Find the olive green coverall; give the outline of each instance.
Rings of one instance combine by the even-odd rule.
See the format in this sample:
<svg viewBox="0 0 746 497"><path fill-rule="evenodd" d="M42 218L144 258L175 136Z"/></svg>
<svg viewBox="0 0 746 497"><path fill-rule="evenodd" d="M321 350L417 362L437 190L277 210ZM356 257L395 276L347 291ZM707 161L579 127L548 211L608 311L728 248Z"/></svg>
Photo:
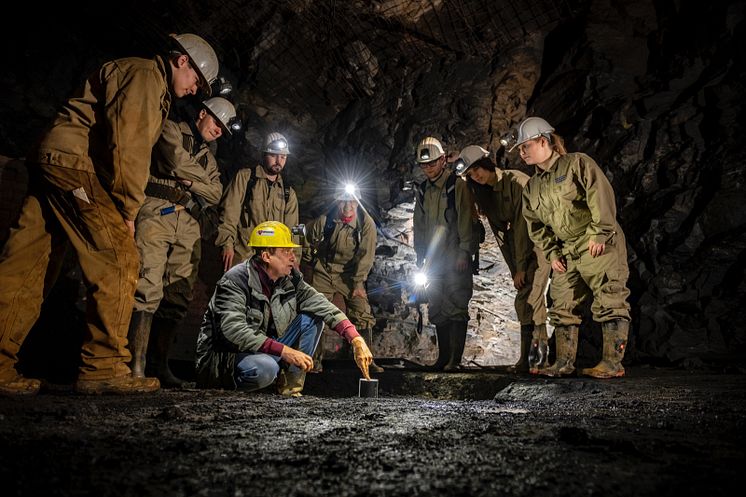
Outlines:
<svg viewBox="0 0 746 497"><path fill-rule="evenodd" d="M264 167L260 165L252 169L248 168L240 169L228 186L220 205L220 217L217 237L215 243L217 247L233 247L235 252L234 265L253 256L254 250L248 246L251 233L256 225L266 221L278 221L290 227L297 225L299 221L297 196L294 190L290 187L288 202L285 201L284 180L280 174L275 182L268 181ZM250 198L248 210L245 205L247 190L252 174L256 174L257 180Z"/></svg>
<svg viewBox="0 0 746 497"><path fill-rule="evenodd" d="M312 286L331 301L335 293L341 294L344 299L348 316L358 330L369 330L376 324L367 297L351 296L354 289L362 289L374 262L377 236L375 223L368 213L363 212L362 220L358 214L350 224L344 223L338 218L334 220L334 227L329 240L324 240L324 230L327 220L327 213L307 224L306 240L309 246L304 252L303 258L304 262L312 265L313 273ZM359 241L354 240L359 235Z"/></svg>
<svg viewBox="0 0 746 497"><path fill-rule="evenodd" d="M471 259L474 253L472 208L473 200L470 190L464 181L459 180L455 182L455 212L449 209L446 188L447 178L453 173L446 169L436 181L426 181L422 205L417 201L414 210L413 224L414 246L419 266L424 261L429 283L427 290L429 320L436 325L442 325L450 321L469 321L468 304L473 292L473 281L471 267ZM464 271L456 270L456 261L465 258L469 263L469 268Z"/></svg>
<svg viewBox="0 0 746 497"><path fill-rule="evenodd" d="M126 58L106 63L88 79L76 94L65 103L35 151L29 155L30 185L17 226L13 229L0 258L0 378L14 377L18 350L38 317L45 292L45 276L57 274L68 242L75 249L87 288L87 335L82 346L79 379L102 380L129 375L130 354L126 347L128 326L132 310L139 265L137 247L124 220L134 221L143 202L151 151L161 133L171 102L168 84L167 62L160 57L152 59Z"/></svg>
<svg viewBox="0 0 746 497"><path fill-rule="evenodd" d="M496 182L488 189L477 189L475 197L481 213L485 215L496 238L503 256L512 276L521 271L526 273L525 285L515 293L515 309L521 325L545 325L547 316L545 292L551 270L551 266L539 249L535 247L529 236L522 208L523 189L529 179L528 175L516 170L502 170L498 168L495 172L497 176Z"/></svg>
<svg viewBox="0 0 746 497"><path fill-rule="evenodd" d="M613 189L603 172L593 159L583 153L571 153L561 156L554 151L547 171L537 168L536 174L530 178L524 189L524 211L530 237L550 262L565 256L568 270L563 273L554 272L550 289L553 304L549 311L550 323L555 326L578 326L582 320L580 306L589 297L593 297L591 308L595 322L602 323L618 319L630 321L629 291L626 285L629 274L625 238L616 218L616 207ZM591 238L598 243L605 243L605 253L594 258L589 253L588 245Z"/></svg>

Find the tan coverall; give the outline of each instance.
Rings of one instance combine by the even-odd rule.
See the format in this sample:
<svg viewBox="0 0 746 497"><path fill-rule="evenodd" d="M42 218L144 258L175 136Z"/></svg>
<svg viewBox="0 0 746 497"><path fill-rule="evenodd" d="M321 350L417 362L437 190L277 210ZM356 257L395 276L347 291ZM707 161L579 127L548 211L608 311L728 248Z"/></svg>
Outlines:
<svg viewBox="0 0 746 497"><path fill-rule="evenodd" d="M259 165L253 169L247 168L239 170L226 189L225 193L220 206L220 217L217 236L215 244L219 247L233 247L235 252L233 265L248 259L254 254L254 250L248 246L251 233L256 225L266 221L279 221L290 227L297 225L299 221L297 197L294 190L290 187L288 202L285 201L284 180L280 174L275 182L270 182L263 167ZM245 206L245 199L249 182L253 173L257 175L258 180L255 184L248 211ZM299 242L294 236L294 242Z"/></svg>
<svg viewBox="0 0 746 497"><path fill-rule="evenodd" d="M372 329L375 323L367 297L351 296L354 289L364 289L364 284L374 263L376 243L376 228L373 219L360 208L357 213L363 212L363 220L358 214L350 224L343 223L338 217L334 221L334 228L329 240L323 240L327 214L320 216L307 225L307 241L310 246L304 253L304 262L312 264L313 270L312 286L331 301L335 292L340 293L344 299L349 318L359 330ZM317 253L313 255L313 248L317 248ZM359 242L355 241L357 231Z"/></svg>
<svg viewBox="0 0 746 497"><path fill-rule="evenodd" d="M579 325L582 320L579 307L589 297L594 297L591 308L595 321L600 323L617 319L630 320L627 281L629 275L625 238L616 218L615 196L611 185L603 172L593 159L583 153L571 153L561 156L554 151L547 171L537 170L524 189L524 211L530 237L551 262L565 256L568 270L564 273L554 272L550 289L553 305L549 311L550 323L555 326ZM591 239L598 243L605 243L605 253L594 258L589 253L588 244Z"/></svg>
<svg viewBox="0 0 746 497"><path fill-rule="evenodd" d="M473 281L471 267L471 259L474 250L472 210L473 202L471 192L464 181L459 180L455 182L455 213L449 209L446 188L447 178L453 173L446 169L437 181L425 181L423 205L415 205L413 221L414 246L419 264L425 259L424 267L430 280L427 291L429 319L432 323L439 326L450 320L461 321L469 321L468 304L473 292ZM456 264L459 259L466 259L469 263L468 270L457 271Z"/></svg>
<svg viewBox="0 0 746 497"><path fill-rule="evenodd" d="M544 294L551 270L551 266L539 249L535 247L528 234L526 222L522 210L522 199L523 189L530 177L518 170L502 170L498 168L496 172L497 178L490 190L478 189L475 197L480 210L487 218L512 276L521 271L526 273L525 285L516 292L515 303L516 312L521 325L542 325L546 323L547 313Z"/></svg>
<svg viewBox="0 0 746 497"><path fill-rule="evenodd" d="M148 194L137 218L136 239L141 258L141 270L135 297L135 310L155 313L164 294L164 285L171 288L168 294L170 309L178 308L182 315L169 317L177 321L186 314L191 297L192 272L196 269L193 258L194 247L200 240L200 224L186 209L164 215L160 214L161 210L178 204L157 196L184 195L183 203L197 194L204 201L204 205L217 205L221 198L222 188L217 163L208 146L187 122L178 123L168 120L154 149L148 188L145 190ZM180 184L177 179L191 180L192 184L188 188Z"/></svg>
<svg viewBox="0 0 746 497"><path fill-rule="evenodd" d="M17 226L11 233L0 258L0 378L12 378L19 349L38 316L44 296L45 275L56 273L68 242L75 248L87 287L87 335L82 346L80 380L96 380L124 376L131 372L127 364L131 357L126 345L128 326L132 310L139 263L136 245L124 220L134 221L143 202L152 148L159 137L171 103L165 61L158 56L153 59L127 58L108 62L89 78L76 94L65 103L33 154L29 155L30 185Z"/></svg>

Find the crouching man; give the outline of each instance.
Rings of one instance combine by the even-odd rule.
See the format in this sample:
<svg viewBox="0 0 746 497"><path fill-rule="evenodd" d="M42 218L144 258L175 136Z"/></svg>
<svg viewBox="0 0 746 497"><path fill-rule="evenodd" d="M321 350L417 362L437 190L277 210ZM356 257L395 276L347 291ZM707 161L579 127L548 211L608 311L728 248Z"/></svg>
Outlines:
<svg viewBox="0 0 746 497"><path fill-rule="evenodd" d="M218 283L204 317L197 344L197 382L199 387L237 389L253 391L275 384L279 393L288 396L300 396L304 385L305 375L313 366L312 355L318 344L324 323L352 345L355 361L365 377L369 379L369 367L373 358L367 345L354 326L341 311L304 281L295 266L294 244L289 228L280 222L270 221L259 224L252 232L249 245L256 251L254 256L226 272Z"/></svg>

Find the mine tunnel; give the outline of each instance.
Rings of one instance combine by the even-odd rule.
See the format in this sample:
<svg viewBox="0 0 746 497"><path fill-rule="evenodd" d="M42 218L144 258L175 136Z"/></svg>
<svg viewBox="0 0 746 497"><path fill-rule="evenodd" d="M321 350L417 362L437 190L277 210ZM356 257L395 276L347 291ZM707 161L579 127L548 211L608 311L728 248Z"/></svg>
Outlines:
<svg viewBox="0 0 746 497"><path fill-rule="evenodd" d="M17 354L17 373L41 380L38 396L0 397L0 474L4 496L239 496L260 494L366 496L430 495L595 496L732 495L739 487L746 441L744 359L746 308L746 155L744 147L744 2L565 0L370 0L239 0L96 2L85 0L48 5L24 4L5 14L0 106L0 246L6 245L34 179L28 157L66 99L106 61L160 54L172 33L196 33L213 48L220 66L211 93L232 102L238 127L209 144L224 191L239 172L260 162L268 134L280 132L290 151L282 176L297 197L298 223L308 226L335 203L334 189L354 181L358 200L372 220L377 240L365 288L373 320L365 340L382 372L374 372L375 390L364 390L352 346L328 327L318 338L323 357L307 377L300 397L279 396L274 385L251 392L230 388L199 388L195 365L199 336L212 295L225 270L219 245L219 210L206 210L198 242L201 255L186 313L176 326L166 363L183 384L140 395L80 395L75 389L87 334L87 283L74 249L56 253L55 270L43 274L43 306ZM583 307L574 373L558 379L510 369L521 356L522 325L514 306L516 291L508 262L484 215L485 235L474 270L463 354L450 372L437 368L439 336L429 307L413 298L418 262L413 223L418 185L428 179L416 156L425 137L437 137L451 169L464 147L480 145L498 168L533 176L537 171L501 141L532 115L547 119L569 150L593 157L614 192L615 215L626 239L630 319L622 377L598 379L579 374L603 358L603 327L594 319L590 301ZM199 95L172 101L168 119L182 119L203 104ZM549 361L557 361L555 327L549 322ZM0 323L3 341L11 339L13 316ZM344 312L349 310L338 292L330 300Z"/></svg>

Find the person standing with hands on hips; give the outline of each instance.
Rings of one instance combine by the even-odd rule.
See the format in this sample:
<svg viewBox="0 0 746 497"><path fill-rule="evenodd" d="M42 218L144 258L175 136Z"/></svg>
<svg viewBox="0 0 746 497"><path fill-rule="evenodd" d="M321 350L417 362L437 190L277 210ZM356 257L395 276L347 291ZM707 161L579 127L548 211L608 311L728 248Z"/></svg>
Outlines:
<svg viewBox="0 0 746 497"><path fill-rule="evenodd" d="M549 310L550 323L555 326L556 344L556 361L552 366L539 370L539 374L556 377L572 374L577 350L579 326L582 320L580 307L588 298L592 298L591 310L595 321L601 323L603 334L603 358L595 367L583 369L581 374L598 378L624 377L625 371L621 363L626 349L630 320L629 291L626 284L629 275L625 237L616 217L616 206L613 188L601 169L587 154L566 152L562 140L548 122L538 117L529 117L520 124L511 151L517 147L525 164L536 166L536 172L524 188L523 209L530 237L546 256L553 270L550 292L553 304Z"/></svg>

